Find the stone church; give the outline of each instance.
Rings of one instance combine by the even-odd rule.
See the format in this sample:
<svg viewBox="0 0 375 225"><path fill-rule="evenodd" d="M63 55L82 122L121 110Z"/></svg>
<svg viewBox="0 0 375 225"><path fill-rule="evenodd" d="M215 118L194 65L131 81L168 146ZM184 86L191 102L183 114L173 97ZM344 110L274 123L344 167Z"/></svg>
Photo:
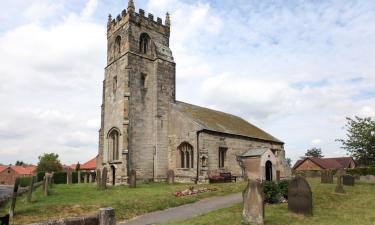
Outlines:
<svg viewBox="0 0 375 225"><path fill-rule="evenodd" d="M107 27L107 65L105 69L105 78L103 82L103 90L101 112L101 127L99 131L99 153L97 159L97 169L108 168L109 181L114 184L127 182L129 170L136 170L138 180L165 181L169 169L174 171L176 181L183 182L206 182L209 176L229 171L234 176L245 176L244 171L240 165L241 158L252 157L264 158L263 165L259 165L259 179L276 179L276 173L282 177L290 176L290 169L286 162L283 142L237 116L206 108L182 102L176 100L176 65L169 44L171 21L167 12L164 24L161 18L156 18L150 13L146 16L144 10L140 9L136 13L133 0L129 0L127 9L123 10L115 19L109 16Z"/></svg>

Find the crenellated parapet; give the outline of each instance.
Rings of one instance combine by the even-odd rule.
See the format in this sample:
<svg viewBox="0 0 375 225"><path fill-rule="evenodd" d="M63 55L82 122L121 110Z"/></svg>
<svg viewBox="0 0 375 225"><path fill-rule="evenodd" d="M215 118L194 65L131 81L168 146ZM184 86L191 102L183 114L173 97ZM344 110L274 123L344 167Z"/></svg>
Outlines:
<svg viewBox="0 0 375 225"><path fill-rule="evenodd" d="M107 36L111 36L114 33L119 29L129 22L133 22L137 24L146 26L152 29L169 37L170 35L170 25L171 25L169 13L166 14L165 22L163 25L163 20L158 16L155 21L154 14L150 13L146 14L143 9L139 9L138 14L135 10L134 2L131 0L129 0L127 9L122 10L121 14L118 14L114 19L110 13L108 18L107 29Z"/></svg>

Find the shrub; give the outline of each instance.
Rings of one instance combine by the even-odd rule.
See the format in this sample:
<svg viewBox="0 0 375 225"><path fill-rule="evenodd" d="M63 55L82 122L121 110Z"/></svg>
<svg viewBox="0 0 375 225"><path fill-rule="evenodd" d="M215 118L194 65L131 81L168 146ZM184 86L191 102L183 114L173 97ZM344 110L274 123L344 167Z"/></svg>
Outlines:
<svg viewBox="0 0 375 225"><path fill-rule="evenodd" d="M54 184L66 184L67 180L67 173L65 172L55 172L53 176Z"/></svg>
<svg viewBox="0 0 375 225"><path fill-rule="evenodd" d="M291 180L283 180L279 182L278 185L280 193L285 199L288 199L288 189L290 181Z"/></svg>
<svg viewBox="0 0 375 225"><path fill-rule="evenodd" d="M264 191L265 202L273 204L279 202L280 192L278 184L272 181L263 181L262 183L263 193Z"/></svg>
<svg viewBox="0 0 375 225"><path fill-rule="evenodd" d="M38 172L37 175L37 182L43 181L45 174L45 172Z"/></svg>
<svg viewBox="0 0 375 225"><path fill-rule="evenodd" d="M348 174L353 175L375 175L375 166L370 166L372 167L364 168L359 168L349 169L347 172Z"/></svg>
<svg viewBox="0 0 375 225"><path fill-rule="evenodd" d="M19 185L22 187L26 187L30 186L31 180L32 177L19 177Z"/></svg>

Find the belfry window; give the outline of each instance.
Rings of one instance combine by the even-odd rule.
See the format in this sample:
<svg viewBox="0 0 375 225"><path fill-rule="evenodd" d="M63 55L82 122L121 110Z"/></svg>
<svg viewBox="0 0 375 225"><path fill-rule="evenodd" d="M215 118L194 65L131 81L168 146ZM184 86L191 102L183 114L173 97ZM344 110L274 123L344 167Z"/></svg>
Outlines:
<svg viewBox="0 0 375 225"><path fill-rule="evenodd" d="M117 36L115 40L115 47L114 49L115 55L119 55L121 51L121 36Z"/></svg>
<svg viewBox="0 0 375 225"><path fill-rule="evenodd" d="M140 39L139 50L141 54L147 54L149 49L150 37L145 33L143 33L140 37Z"/></svg>
<svg viewBox="0 0 375 225"><path fill-rule="evenodd" d="M219 162L219 168L224 168L225 164L225 161L227 149L228 148L220 147L218 152L219 154L219 158L218 156Z"/></svg>
<svg viewBox="0 0 375 225"><path fill-rule="evenodd" d="M186 169L190 168L194 168L194 155L193 148L190 144L186 143L182 143L178 148L179 149L180 161L180 168L184 168Z"/></svg>
<svg viewBox="0 0 375 225"><path fill-rule="evenodd" d="M119 133L116 129L112 129L108 135L108 144L109 158L111 161L120 159L119 158Z"/></svg>

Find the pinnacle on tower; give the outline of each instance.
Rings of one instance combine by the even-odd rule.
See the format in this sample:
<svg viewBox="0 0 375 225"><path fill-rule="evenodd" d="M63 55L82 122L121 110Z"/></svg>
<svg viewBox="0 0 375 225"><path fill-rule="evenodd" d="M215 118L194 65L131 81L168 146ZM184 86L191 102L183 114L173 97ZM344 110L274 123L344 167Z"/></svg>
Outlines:
<svg viewBox="0 0 375 225"><path fill-rule="evenodd" d="M128 3L128 8L127 9L129 14L134 13L135 12L135 8L134 1L133 0L129 0Z"/></svg>
<svg viewBox="0 0 375 225"><path fill-rule="evenodd" d="M112 22L112 16L110 13L108 17L108 21L107 25L110 26Z"/></svg>
<svg viewBox="0 0 375 225"><path fill-rule="evenodd" d="M169 13L167 11L166 16L165 25L168 27L170 27L171 24L170 17Z"/></svg>

